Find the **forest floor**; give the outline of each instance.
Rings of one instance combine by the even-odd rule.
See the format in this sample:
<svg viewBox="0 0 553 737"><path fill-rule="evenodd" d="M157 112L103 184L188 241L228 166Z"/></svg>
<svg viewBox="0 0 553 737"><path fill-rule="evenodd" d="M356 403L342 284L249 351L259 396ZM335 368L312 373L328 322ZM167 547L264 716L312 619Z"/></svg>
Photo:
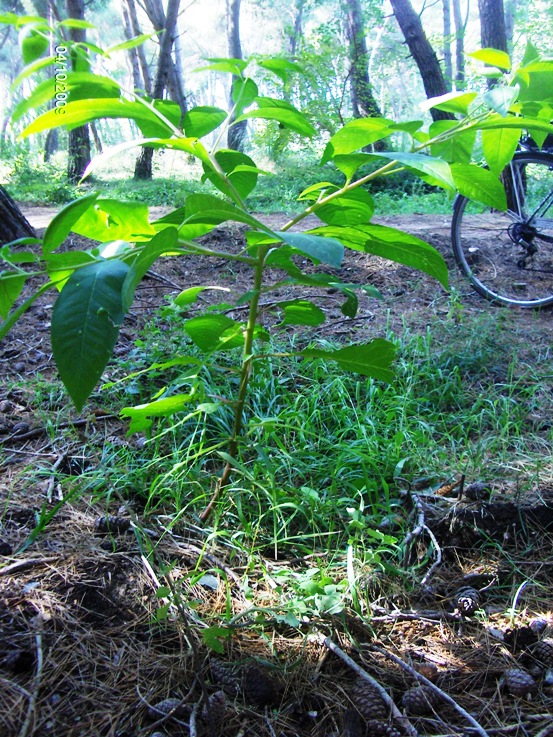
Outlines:
<svg viewBox="0 0 553 737"><path fill-rule="evenodd" d="M174 529L161 514L146 517L112 498L108 504L79 489L78 481L92 446L101 465L104 443L136 443L120 418L92 402L79 418L67 406L39 413L26 385L35 375L53 376L48 330L53 297L44 296L0 345L0 449L0 736L5 737L144 737L181 735L235 737L347 737L417 735L515 737L553 737L553 476L518 496L515 482L487 497L480 487L456 480L437 489L413 492L414 521L425 521L422 534L413 538L414 556L423 556L432 538L442 554L428 579L409 582L380 573L366 574L363 615L348 610L296 622L278 613L276 571L285 567L297 576L315 563L307 557L273 560L269 554L253 562L219 541L213 543L197 519L182 520ZM347 281L375 284L383 299L363 297L357 319L344 318L331 294L320 296L329 321L313 335L356 340L405 331L422 335L444 321L470 322L486 312L494 315L524 356L549 355L553 334L550 312L496 309L474 294L457 273L450 254L448 216L404 215L379 220L424 238L444 254L449 267L454 299L433 280L406 267L383 262L361 253L347 253L343 268ZM165 296L197 284L210 284L230 289L226 302L247 289L247 273L218 262L197 260L193 263L158 263L139 291L117 347L118 358L132 351L138 325L144 323ZM211 245L241 244L241 228L217 228L209 237ZM24 209L34 227L43 228L55 211L45 208ZM359 670L376 680L396 706L384 703L371 686L359 685ZM67 499L59 483L60 474L75 477L77 492ZM155 550L155 559L173 565L170 578L164 578L147 551ZM425 676L435 688L430 694L410 690ZM181 582L187 598L184 604L165 587ZM538 418L550 437L553 416ZM219 621L223 630L206 632L206 621ZM155 620L159 604L167 604L167 618ZM285 221L277 215L266 217L273 226ZM114 515L111 531L105 527L107 513ZM224 653L208 648L210 636L216 650L223 641ZM224 626L232 619L232 638Z"/></svg>

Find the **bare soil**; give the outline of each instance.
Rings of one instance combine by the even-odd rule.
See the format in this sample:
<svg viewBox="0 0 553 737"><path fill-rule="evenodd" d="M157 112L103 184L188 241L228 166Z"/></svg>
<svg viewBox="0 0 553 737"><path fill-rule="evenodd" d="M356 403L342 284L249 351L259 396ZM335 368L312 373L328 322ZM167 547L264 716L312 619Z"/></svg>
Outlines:
<svg viewBox="0 0 553 737"><path fill-rule="evenodd" d="M71 415L64 398L57 399L60 417L39 415L24 382L35 374L53 375L48 333L52 296L40 300L0 347L3 383L0 389L0 439L3 461L0 476L0 736L4 737L140 737L166 735L241 737L354 737L413 734L547 737L553 735L553 553L553 489L539 487L522 500L499 488L490 502L485 489L469 486L460 497L461 479L428 496L423 488L405 501L415 530L422 512L428 526L412 538L412 563L424 561L433 534L443 556L426 582L419 572L411 580L367 571L362 587L366 617L346 614L315 619L294 628L275 613L246 613L252 602L245 596L244 574L257 600L269 608L276 600L270 574L285 565L297 573L318 564L317 559L259 560L256 568L229 545L208 541L208 531L191 518L170 529L166 516L126 506L113 494L99 500L80 487L80 473L92 464L101 464L105 444L135 443L119 419L92 404L80 418ZM362 297L357 318L344 318L337 295L323 292L316 297L329 319L315 334L355 340L406 328L420 334L444 321L467 320L489 311L521 342L548 351L552 339L551 314L496 310L472 292L457 274L450 255L448 217L413 215L380 219L426 239L445 255L457 296L454 302L436 282L408 268L349 252L343 268L347 281L375 284L383 299ZM143 284L121 333L118 354L129 352L136 334L163 297L194 285L210 284L230 290L224 301L248 289L248 273L225 262L159 262ZM420 670L451 700L440 697L429 706L419 693L408 697L408 721L391 715L368 690L354 686L356 674L341 652L381 684L401 711ZM217 614L236 618L231 639L222 638L224 652L216 653L203 643L204 621ZM164 565L172 567L169 582L191 608L168 607L166 619L156 620L156 609L169 601L157 596ZM241 228L219 228L208 237L211 246L241 247ZM24 212L36 228L44 227L55 210L28 207ZM73 478L71 497L59 485L60 474ZM272 304L266 304L266 319L273 319ZM277 215L269 217L273 226L285 221ZM328 636L342 651L331 652ZM105 467L106 487L110 486L110 469ZM391 656L399 657L408 667L404 670Z"/></svg>

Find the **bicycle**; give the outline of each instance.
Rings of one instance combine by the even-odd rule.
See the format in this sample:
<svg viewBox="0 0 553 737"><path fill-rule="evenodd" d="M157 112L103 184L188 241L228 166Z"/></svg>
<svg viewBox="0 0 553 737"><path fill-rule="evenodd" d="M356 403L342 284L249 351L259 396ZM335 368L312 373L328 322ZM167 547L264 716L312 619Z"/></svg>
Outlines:
<svg viewBox="0 0 553 737"><path fill-rule="evenodd" d="M503 180L507 191L508 208L506 212L501 212L458 195L454 201L451 233L453 252L456 262L475 290L484 297L496 303L535 309L553 305L553 153L546 149L540 149L525 140L503 173Z"/></svg>

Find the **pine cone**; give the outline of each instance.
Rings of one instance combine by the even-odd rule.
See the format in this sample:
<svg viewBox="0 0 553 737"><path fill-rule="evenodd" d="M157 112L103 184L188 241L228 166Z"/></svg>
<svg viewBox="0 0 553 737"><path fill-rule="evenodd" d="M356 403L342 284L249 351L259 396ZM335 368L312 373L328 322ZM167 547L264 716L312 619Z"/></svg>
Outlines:
<svg viewBox="0 0 553 737"><path fill-rule="evenodd" d="M154 704L149 708L148 713L149 718L153 720L157 720L167 715L171 712L173 712L172 716L179 718L186 715L186 710L185 706L180 699L168 698Z"/></svg>
<svg viewBox="0 0 553 737"><path fill-rule="evenodd" d="M407 713L416 716L423 716L433 714L436 707L440 702L440 696L432 689L424 685L420 685L412 688L405 692L402 699L402 703L403 707Z"/></svg>
<svg viewBox="0 0 553 737"><path fill-rule="evenodd" d="M248 701L258 706L273 705L280 703L282 696L282 684L275 678L264 671L256 665L253 664L246 667L243 674L242 684L245 696Z"/></svg>
<svg viewBox="0 0 553 737"><path fill-rule="evenodd" d="M510 668L505 671L499 683L504 686L512 696L523 698L529 698L537 692L537 683L531 675L525 671L519 668Z"/></svg>
<svg viewBox="0 0 553 737"><path fill-rule="evenodd" d="M553 668L553 638L545 638L536 643L530 650L531 655L546 668Z"/></svg>
<svg viewBox="0 0 553 737"><path fill-rule="evenodd" d="M366 720L377 719L387 719L389 715L389 710L381 695L375 686L363 678L358 678L353 684L350 694L353 704L361 716Z"/></svg>
<svg viewBox="0 0 553 737"><path fill-rule="evenodd" d="M213 682L219 686L228 696L234 698L241 692L241 675L239 667L233 664L227 664L213 658L210 661L210 669Z"/></svg>
<svg viewBox="0 0 553 737"><path fill-rule="evenodd" d="M398 731L395 727L385 722L378 720L369 720L367 723L366 737L402 737L402 732Z"/></svg>
<svg viewBox="0 0 553 737"><path fill-rule="evenodd" d="M227 703L224 691L220 690L210 695L202 710L202 718L207 722L211 721L217 731L227 718Z"/></svg>
<svg viewBox="0 0 553 737"><path fill-rule="evenodd" d="M480 603L480 595L478 591L471 587L464 587L459 589L455 595L455 604L457 609L464 615L470 615L479 609Z"/></svg>
<svg viewBox="0 0 553 737"><path fill-rule="evenodd" d="M94 524L94 528L95 532L103 534L109 533L116 534L127 532L130 527L130 519L114 515L109 515L97 518Z"/></svg>

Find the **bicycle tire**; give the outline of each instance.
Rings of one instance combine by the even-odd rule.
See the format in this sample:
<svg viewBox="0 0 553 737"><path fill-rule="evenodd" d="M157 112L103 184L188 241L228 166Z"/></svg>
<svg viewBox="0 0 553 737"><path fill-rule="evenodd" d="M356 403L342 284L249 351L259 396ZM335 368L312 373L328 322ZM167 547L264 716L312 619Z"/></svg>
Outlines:
<svg viewBox="0 0 553 737"><path fill-rule="evenodd" d="M482 296L495 303L535 309L553 306L553 154L542 151L520 151L515 154L506 171L510 172L511 180L510 208L505 212L501 212L458 195L454 202L451 230L452 249L456 262L475 290ZM540 202L544 202L545 211L537 218L531 219ZM529 254L535 246L537 252Z"/></svg>

